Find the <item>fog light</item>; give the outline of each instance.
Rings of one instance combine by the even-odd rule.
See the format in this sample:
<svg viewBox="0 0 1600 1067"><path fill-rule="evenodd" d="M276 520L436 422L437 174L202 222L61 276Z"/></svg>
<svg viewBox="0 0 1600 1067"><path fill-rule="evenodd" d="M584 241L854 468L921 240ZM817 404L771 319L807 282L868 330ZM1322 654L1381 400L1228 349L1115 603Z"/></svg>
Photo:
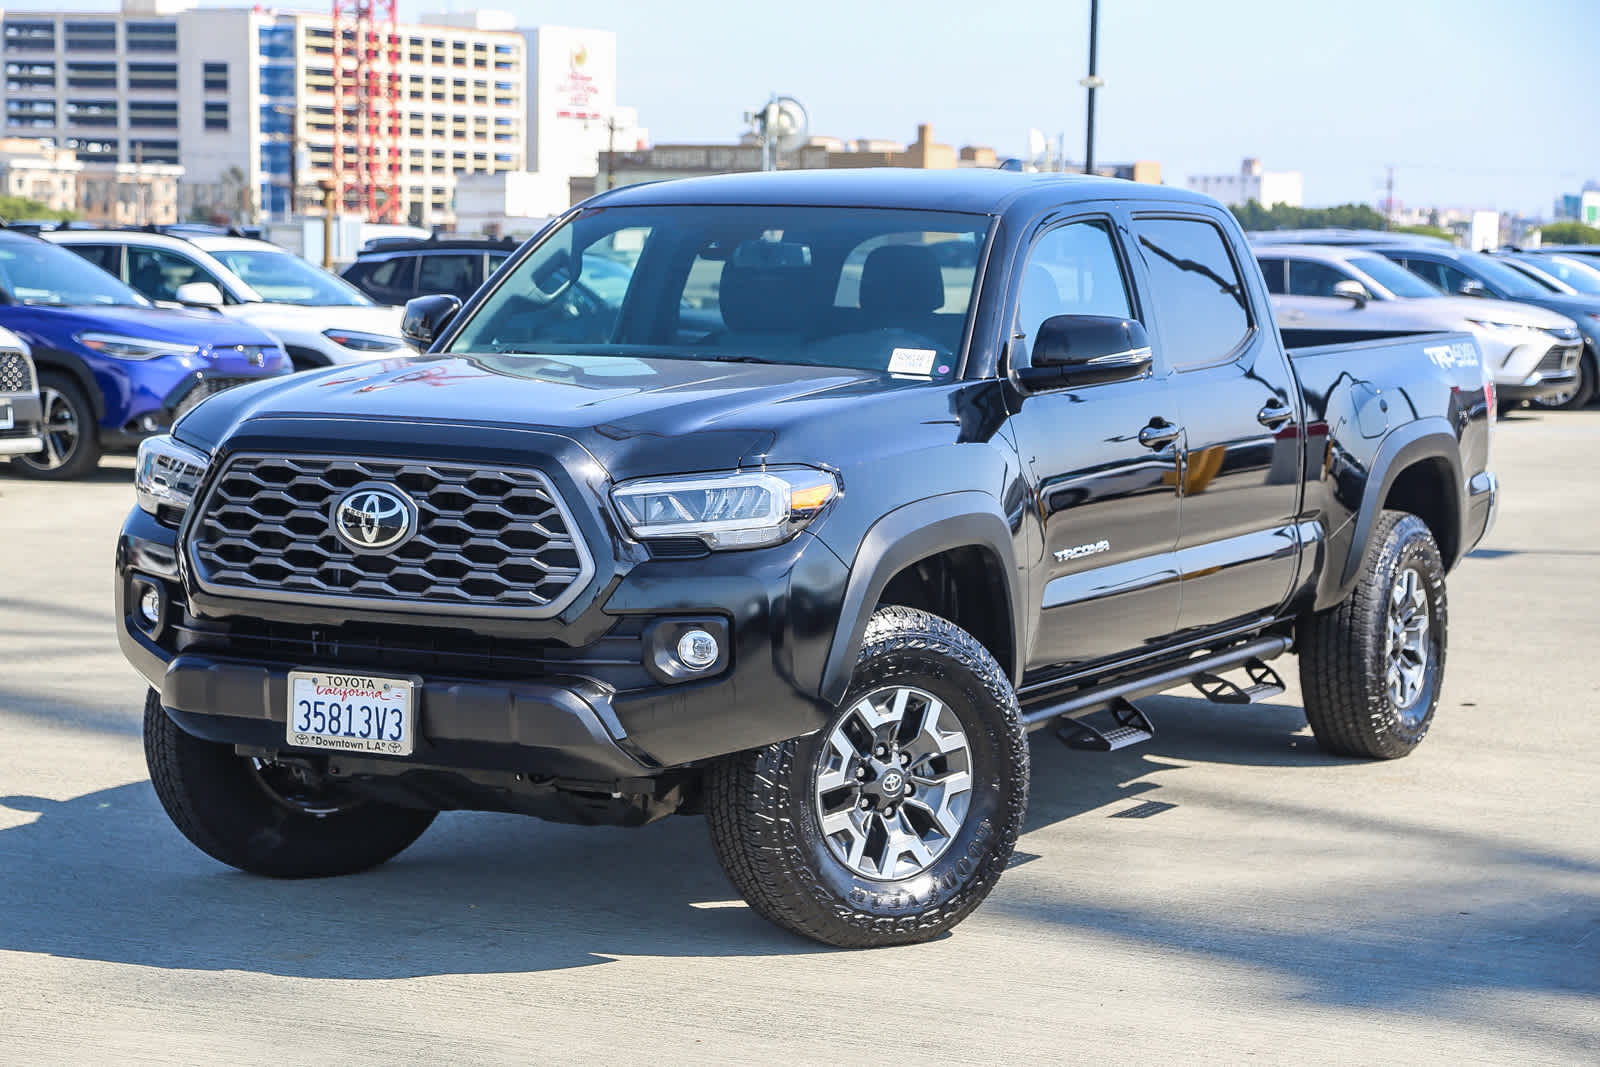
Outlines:
<svg viewBox="0 0 1600 1067"><path fill-rule="evenodd" d="M157 625L161 620L161 596L155 587L146 584L139 599L139 611L144 621L151 625Z"/></svg>
<svg viewBox="0 0 1600 1067"><path fill-rule="evenodd" d="M714 665L719 657L720 651L716 638L710 633L701 629L694 629L686 632L681 636L677 644L677 657L686 667L697 671L706 669Z"/></svg>

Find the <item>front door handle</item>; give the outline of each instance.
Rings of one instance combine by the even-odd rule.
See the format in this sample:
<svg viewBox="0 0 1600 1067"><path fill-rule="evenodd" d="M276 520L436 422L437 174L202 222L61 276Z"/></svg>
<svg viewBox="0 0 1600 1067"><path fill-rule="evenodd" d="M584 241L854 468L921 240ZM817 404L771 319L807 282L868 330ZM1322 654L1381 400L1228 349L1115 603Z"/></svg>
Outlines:
<svg viewBox="0 0 1600 1067"><path fill-rule="evenodd" d="M1161 450L1176 440L1182 432L1180 427L1160 417L1156 417L1138 433L1138 440L1140 444L1153 450Z"/></svg>
<svg viewBox="0 0 1600 1067"><path fill-rule="evenodd" d="M1265 404L1257 414L1257 421L1266 428L1276 430L1292 417L1292 409L1280 399L1274 398Z"/></svg>

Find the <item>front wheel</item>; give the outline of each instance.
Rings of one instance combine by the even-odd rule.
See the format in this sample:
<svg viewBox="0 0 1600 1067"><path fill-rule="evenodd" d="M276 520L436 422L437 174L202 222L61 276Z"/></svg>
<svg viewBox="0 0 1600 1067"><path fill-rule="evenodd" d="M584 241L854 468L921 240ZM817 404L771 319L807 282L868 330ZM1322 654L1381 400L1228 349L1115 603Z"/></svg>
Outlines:
<svg viewBox="0 0 1600 1067"><path fill-rule="evenodd" d="M385 862L414 842L434 820L436 812L406 808L365 799L342 785L317 780L296 766L238 756L231 746L195 738L178 728L162 709L158 692L148 692L144 715L144 744L151 781L163 806L178 829L197 847L221 862L251 873L280 878L326 877L358 872Z"/></svg>
<svg viewBox="0 0 1600 1067"><path fill-rule="evenodd" d="M75 380L61 373L48 371L40 374L39 386L42 411L41 435L44 443L43 449L35 454L12 457L13 469L22 476L46 480L67 480L85 477L98 466L100 452L95 415L87 396Z"/></svg>
<svg viewBox="0 0 1600 1067"><path fill-rule="evenodd" d="M716 852L733 885L757 912L778 925L821 942L842 947L871 947L927 941L953 928L992 890L1013 851L1027 802L1030 754L1012 686L994 659L974 637L944 619L913 609L889 606L871 618L849 691L828 726L816 734L726 758L713 767L708 780L708 819Z"/></svg>
<svg viewBox="0 0 1600 1067"><path fill-rule="evenodd" d="M1597 373L1596 362L1586 351L1578 364L1578 378L1571 388L1559 393L1536 399L1532 402L1535 407L1551 410L1576 410L1587 406L1595 396L1597 385Z"/></svg>
<svg viewBox="0 0 1600 1067"><path fill-rule="evenodd" d="M1341 604L1301 620L1298 636L1301 680L1307 719L1320 746L1332 754L1387 759L1408 755L1427 735L1437 706L1445 661L1447 612L1444 569L1439 551L1426 524L1415 515L1384 510L1373 527L1357 586Z"/></svg>

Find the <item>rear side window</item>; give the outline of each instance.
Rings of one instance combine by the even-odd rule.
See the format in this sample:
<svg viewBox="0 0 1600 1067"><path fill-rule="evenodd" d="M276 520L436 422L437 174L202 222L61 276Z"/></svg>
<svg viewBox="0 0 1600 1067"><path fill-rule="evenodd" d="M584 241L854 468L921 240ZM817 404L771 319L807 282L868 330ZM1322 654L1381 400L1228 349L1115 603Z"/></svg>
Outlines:
<svg viewBox="0 0 1600 1067"><path fill-rule="evenodd" d="M1252 330L1244 288L1221 231L1211 222L1198 219L1142 218L1133 222L1137 240L1149 273L1152 299L1158 315L1166 316L1171 328L1163 331L1164 350L1171 365L1180 370L1215 364L1230 359Z"/></svg>
<svg viewBox="0 0 1600 1067"><path fill-rule="evenodd" d="M70 244L63 247L117 278L121 279L121 247L116 245L100 245Z"/></svg>
<svg viewBox="0 0 1600 1067"><path fill-rule="evenodd" d="M1287 267L1287 261L1282 259L1272 259L1260 258L1258 261L1264 276L1268 292L1274 295L1283 295L1287 292L1285 282Z"/></svg>

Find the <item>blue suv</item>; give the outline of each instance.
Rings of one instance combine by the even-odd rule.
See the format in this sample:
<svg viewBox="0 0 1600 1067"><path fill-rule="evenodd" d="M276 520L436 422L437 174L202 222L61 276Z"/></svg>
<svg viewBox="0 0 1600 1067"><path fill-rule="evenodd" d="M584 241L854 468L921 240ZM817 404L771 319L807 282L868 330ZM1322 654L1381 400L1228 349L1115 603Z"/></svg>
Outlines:
<svg viewBox="0 0 1600 1067"><path fill-rule="evenodd" d="M258 328L218 315L159 310L120 281L68 251L26 234L0 230L0 325L20 336L31 348L39 379L44 448L40 452L12 458L13 470L25 476L52 479L80 478L94 469L103 451L131 450L145 437L168 429L179 416L210 395L239 384L291 372L291 361L276 340Z"/></svg>

